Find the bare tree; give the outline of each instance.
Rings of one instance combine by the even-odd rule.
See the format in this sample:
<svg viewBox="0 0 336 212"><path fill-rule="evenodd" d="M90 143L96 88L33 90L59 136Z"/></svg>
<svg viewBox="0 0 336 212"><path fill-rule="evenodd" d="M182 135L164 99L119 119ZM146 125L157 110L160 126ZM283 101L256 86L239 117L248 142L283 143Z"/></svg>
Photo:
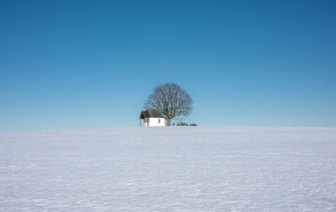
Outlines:
<svg viewBox="0 0 336 212"><path fill-rule="evenodd" d="M156 86L153 90L153 93L145 101L144 109L156 109L160 111L165 117L167 121L167 125L171 127L171 121L174 117L183 116L188 116L192 111L192 105L193 101L189 94L178 85L173 83L164 83L166 84Z"/></svg>

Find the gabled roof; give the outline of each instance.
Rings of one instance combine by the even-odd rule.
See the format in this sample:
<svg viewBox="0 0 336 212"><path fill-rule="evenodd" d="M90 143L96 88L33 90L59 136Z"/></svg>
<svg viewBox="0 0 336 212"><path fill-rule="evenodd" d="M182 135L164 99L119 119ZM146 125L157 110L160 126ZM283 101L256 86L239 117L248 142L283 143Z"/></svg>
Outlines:
<svg viewBox="0 0 336 212"><path fill-rule="evenodd" d="M139 119L150 118L166 118L158 111L160 110L152 109L148 109L144 111L141 111L141 113Z"/></svg>

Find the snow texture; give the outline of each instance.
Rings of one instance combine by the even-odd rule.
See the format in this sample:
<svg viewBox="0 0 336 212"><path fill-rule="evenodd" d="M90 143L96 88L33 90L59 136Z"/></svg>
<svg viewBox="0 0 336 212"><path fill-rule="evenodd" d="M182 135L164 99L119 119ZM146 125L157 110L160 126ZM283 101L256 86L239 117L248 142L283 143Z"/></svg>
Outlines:
<svg viewBox="0 0 336 212"><path fill-rule="evenodd" d="M320 211L336 211L336 128L286 128L264 127L159 127L155 128L131 128L69 131L6 132L0 133L0 211L175 211Z"/></svg>

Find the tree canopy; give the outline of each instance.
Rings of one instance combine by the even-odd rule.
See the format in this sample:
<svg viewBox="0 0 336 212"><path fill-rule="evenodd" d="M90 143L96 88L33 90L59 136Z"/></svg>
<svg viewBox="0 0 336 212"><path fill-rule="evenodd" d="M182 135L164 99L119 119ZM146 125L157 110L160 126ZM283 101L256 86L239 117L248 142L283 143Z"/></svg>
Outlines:
<svg viewBox="0 0 336 212"><path fill-rule="evenodd" d="M183 116L187 116L191 113L193 108L192 105L193 101L189 94L178 85L173 83L167 83L156 86L153 90L153 92L145 101L144 109L156 109L160 111L165 117L167 121L167 125L169 126L171 125L171 121L174 117Z"/></svg>

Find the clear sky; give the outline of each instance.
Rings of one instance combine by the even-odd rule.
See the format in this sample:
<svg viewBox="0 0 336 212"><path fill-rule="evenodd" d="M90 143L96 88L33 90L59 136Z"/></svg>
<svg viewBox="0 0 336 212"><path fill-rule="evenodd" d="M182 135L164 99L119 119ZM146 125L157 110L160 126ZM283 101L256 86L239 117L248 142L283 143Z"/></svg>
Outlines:
<svg viewBox="0 0 336 212"><path fill-rule="evenodd" d="M103 128L139 126L139 116L145 100L156 85L170 82L178 84L189 93L194 100L194 112L184 120L188 123L196 123L200 126L299 126L336 127L336 0L272 0L258 1L158 0L98 0L49 0L0 0L0 131Z"/></svg>

